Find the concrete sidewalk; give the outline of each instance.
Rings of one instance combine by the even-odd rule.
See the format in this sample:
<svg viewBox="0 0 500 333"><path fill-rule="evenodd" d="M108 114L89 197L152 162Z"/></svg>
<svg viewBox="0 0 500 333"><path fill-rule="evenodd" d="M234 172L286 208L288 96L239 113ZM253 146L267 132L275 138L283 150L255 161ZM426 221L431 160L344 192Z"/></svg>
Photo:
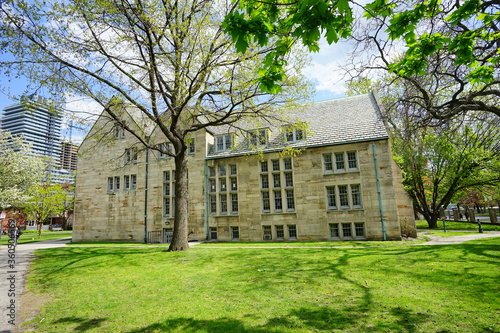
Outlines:
<svg viewBox="0 0 500 333"><path fill-rule="evenodd" d="M431 239L425 243L417 244L421 246L424 245L442 245L457 244L472 240L482 239L487 238L496 237L500 237L500 231L488 231L483 233L471 232L470 231L470 235L465 235L449 237L443 237L437 236L423 230L418 230L417 234L426 236Z"/></svg>
<svg viewBox="0 0 500 333"><path fill-rule="evenodd" d="M21 293L23 292L25 280L25 276L27 272L29 263L32 260L34 251L38 249L61 247L66 246L66 243L70 242L72 238L62 238L64 239L51 240L39 242L23 244L18 244L14 250L9 250L8 246L4 245L0 246L0 333L14 333L16 326L19 322Z"/></svg>

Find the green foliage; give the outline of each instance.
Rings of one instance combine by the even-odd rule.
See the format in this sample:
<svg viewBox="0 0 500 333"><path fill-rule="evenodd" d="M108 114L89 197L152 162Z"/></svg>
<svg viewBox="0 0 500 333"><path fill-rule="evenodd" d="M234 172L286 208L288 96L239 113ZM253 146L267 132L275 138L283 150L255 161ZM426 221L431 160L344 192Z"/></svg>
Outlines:
<svg viewBox="0 0 500 333"><path fill-rule="evenodd" d="M0 210L13 206L20 206L31 197L33 188L40 182L43 176L44 164L41 158L35 157L31 154L31 145L24 142L23 138L19 137L12 137L8 132L0 130Z"/></svg>
<svg viewBox="0 0 500 333"><path fill-rule="evenodd" d="M405 56L398 61L390 62L387 67L399 76L424 75L428 64L428 57L444 50L453 56L456 66L464 65L472 71L467 78L472 84L493 82L498 79L494 74L498 67L500 55L495 49L500 37L496 23L498 19L498 5L494 2L484 3L478 0L470 0L459 2L442 2L437 0L421 1L412 3L384 0L374 0L364 6L364 16L369 22L381 22L391 41L401 40L406 46ZM281 41L292 38L294 42L300 42L313 52L319 51L319 39L324 37L329 44L338 42L342 38L346 38L350 35L353 24L357 23L352 14L352 7L360 5L349 0L312 0L291 2L282 0L261 1L251 0L238 1L239 6L226 16L224 28L232 37L238 51L245 52L248 42L253 39L264 45L275 40ZM275 61L266 62L260 72L260 79L263 90L275 89L272 83L281 78L273 74L281 67L286 65L279 62L287 52L286 48L274 54ZM384 43L381 37L377 36L377 41Z"/></svg>

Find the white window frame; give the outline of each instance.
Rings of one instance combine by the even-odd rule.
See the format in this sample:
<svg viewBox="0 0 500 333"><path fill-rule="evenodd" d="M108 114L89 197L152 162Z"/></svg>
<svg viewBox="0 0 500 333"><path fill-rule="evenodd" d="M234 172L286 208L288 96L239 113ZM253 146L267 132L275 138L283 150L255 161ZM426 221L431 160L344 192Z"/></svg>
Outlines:
<svg viewBox="0 0 500 333"><path fill-rule="evenodd" d="M233 135L231 134L225 134L223 135L219 135L215 137L215 151L219 152L222 151L230 150L232 148L233 140Z"/></svg>

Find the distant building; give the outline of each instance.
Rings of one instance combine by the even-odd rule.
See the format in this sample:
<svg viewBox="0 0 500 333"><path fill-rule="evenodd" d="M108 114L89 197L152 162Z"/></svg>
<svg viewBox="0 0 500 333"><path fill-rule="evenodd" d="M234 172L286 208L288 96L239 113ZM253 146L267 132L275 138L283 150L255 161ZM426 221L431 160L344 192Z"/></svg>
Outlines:
<svg viewBox="0 0 500 333"><path fill-rule="evenodd" d="M401 171L392 158L389 136L382 118L378 100L374 93L312 104L295 116L293 122L308 124L306 129L279 123L267 127L249 128L246 133L236 132L230 128L219 127L193 133L189 145L189 219L188 226L190 239L227 241L362 240L401 239L402 235L415 236L416 232L411 199L403 189ZM175 166L172 158L142 147L133 136L125 132L103 112L79 149L75 204L73 241L129 241L142 242L147 238L154 242L169 242L173 231L175 194ZM168 148L170 144L158 128L132 108L126 108L120 115L130 128L145 130L153 141ZM294 156L279 154L288 147L302 149L301 153Z"/></svg>
<svg viewBox="0 0 500 333"><path fill-rule="evenodd" d="M60 183L70 182L74 182L73 172L69 169L65 169L61 162L62 157L61 134L61 112L54 106L50 100L36 95L31 95L22 98L21 102L4 108L1 123L1 129L9 132L15 136L24 136L25 140L32 144L32 151L35 155L49 157L53 162L49 168L53 181Z"/></svg>
<svg viewBox="0 0 500 333"><path fill-rule="evenodd" d="M75 171L77 167L77 160L78 146L73 144L72 143L67 141L63 141L62 143L61 150L61 165L62 169L68 170L71 171Z"/></svg>

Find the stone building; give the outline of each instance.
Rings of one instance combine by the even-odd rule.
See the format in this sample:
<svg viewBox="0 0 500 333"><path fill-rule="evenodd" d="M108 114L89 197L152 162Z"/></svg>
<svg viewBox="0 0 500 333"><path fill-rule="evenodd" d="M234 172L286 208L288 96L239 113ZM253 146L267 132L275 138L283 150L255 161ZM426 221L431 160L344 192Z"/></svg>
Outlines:
<svg viewBox="0 0 500 333"><path fill-rule="evenodd" d="M415 236L415 225L411 200L402 187L401 173L391 156L389 137L381 115L378 99L374 94L363 95L315 103L289 117L288 122L237 131L221 127L196 132L189 142L189 239L204 240L235 241L384 240L400 240L402 235ZM168 242L174 225L174 190L175 183L173 158L160 155L157 150L145 149L104 114L102 114L80 147L77 172L73 241L128 241L143 242L154 235L158 236L157 241ZM169 145L152 125L131 108L122 112L127 125L143 130L160 144Z"/></svg>

